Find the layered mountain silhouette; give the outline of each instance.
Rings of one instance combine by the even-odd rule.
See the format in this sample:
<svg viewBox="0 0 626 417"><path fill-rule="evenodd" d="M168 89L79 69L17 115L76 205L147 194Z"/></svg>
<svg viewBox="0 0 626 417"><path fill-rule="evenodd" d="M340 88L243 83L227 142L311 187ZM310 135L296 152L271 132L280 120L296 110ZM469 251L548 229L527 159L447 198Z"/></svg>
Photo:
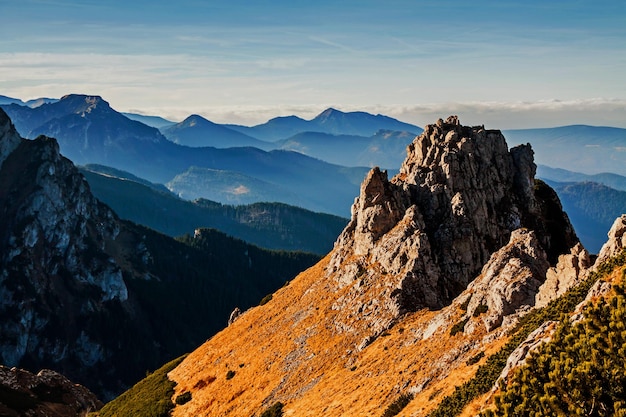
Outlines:
<svg viewBox="0 0 626 417"><path fill-rule="evenodd" d="M626 175L626 151L625 147L626 129L620 128L579 125L552 128L509 130L504 131L508 138L519 143L527 142L532 144L536 154L537 163L567 170L573 170L590 174L609 172L621 175Z"/></svg>
<svg viewBox="0 0 626 417"><path fill-rule="evenodd" d="M178 144L193 147L203 147L210 146L218 148L241 147L249 146L261 149L266 149L271 148L268 143L221 125L212 122L198 115L191 115L181 122L174 125L162 129L162 133L171 141Z"/></svg>
<svg viewBox="0 0 626 417"><path fill-rule="evenodd" d="M35 109L28 108L22 100L6 98L5 103L19 103L1 105L15 118L18 129L24 136L33 138L40 133L59 138L62 152L79 164L97 163L113 166L157 183L169 184L171 190L185 198L205 198L224 204L248 204L256 202L281 202L318 212L325 212L345 217L368 167L380 166L392 172L403 160L406 146L421 129L387 117L360 112L344 113L334 109L328 109L310 121L293 116L275 118L264 124L252 127L219 125L195 115L177 126L176 133L200 145L207 144L218 147L247 143L251 140L266 151L251 148L239 149L192 148L174 145L155 129L130 120L114 110L100 97L69 95L60 100L46 99L50 102ZM592 173L610 170L619 173L625 163L622 142L625 129L597 127L579 125L545 129L531 129L504 131L515 142L532 143L537 161L568 168L574 167ZM608 220L604 219L602 228L597 227L592 212L578 212L571 220L591 250L597 251L604 238ZM583 174L576 176L557 174L554 168L544 176L546 168L539 166L539 177L559 182L586 181L600 182L617 189L625 188L618 174ZM567 204L585 204L573 202L575 195L569 192ZM587 193L584 198L599 199Z"/></svg>
<svg viewBox="0 0 626 417"><path fill-rule="evenodd" d="M96 163L124 170L153 182L165 183L192 167L196 167L239 174L281 187L288 192L300 196L303 208L341 215L347 215L347 209L355 196L357 187L367 168L347 168L331 164L293 152L285 151L266 152L252 147L220 149L210 147L202 148L191 148L175 144L167 139L156 129L129 119L112 109L107 102L96 96L69 95L54 103L33 109L15 104L3 107L15 123L17 129L24 137L33 138L40 134L53 136L58 140L62 153L78 164ZM236 188L241 190L239 181L232 181L218 202L228 202L227 198ZM328 200L329 192L335 198Z"/></svg>
<svg viewBox="0 0 626 417"><path fill-rule="evenodd" d="M145 182L122 171L115 170L105 167L92 165L79 169L87 180L94 195L113 209L120 217L151 228L174 237L193 233L198 228L214 228L234 237L265 248L279 250L296 250L324 255L330 251L336 237L345 226L347 219L323 213L316 213L281 203L258 203L240 206L225 205L205 199L190 201L182 199L168 191L165 187Z"/></svg>
<svg viewBox="0 0 626 417"><path fill-rule="evenodd" d="M346 135L370 137L380 130L405 131L418 133L422 130L417 126L402 122L384 115L374 115L364 112L342 112L330 107L311 120L307 120L294 116L287 116L274 118L263 124L250 127L235 125L226 125L230 128L265 141L271 142L281 140L302 132L316 132L337 135Z"/></svg>
<svg viewBox="0 0 626 417"><path fill-rule="evenodd" d="M0 109L0 209L3 214L0 230L0 362L10 367L19 366L35 372L44 367L57 371L93 390L103 399L109 399L142 377L146 372L191 349L225 325L234 307L248 308L320 258L316 255L267 251L210 229L200 229L192 236L177 240L123 220L91 194L89 185L73 164L60 154L58 142L43 135L29 141L20 137L6 114Z"/></svg>

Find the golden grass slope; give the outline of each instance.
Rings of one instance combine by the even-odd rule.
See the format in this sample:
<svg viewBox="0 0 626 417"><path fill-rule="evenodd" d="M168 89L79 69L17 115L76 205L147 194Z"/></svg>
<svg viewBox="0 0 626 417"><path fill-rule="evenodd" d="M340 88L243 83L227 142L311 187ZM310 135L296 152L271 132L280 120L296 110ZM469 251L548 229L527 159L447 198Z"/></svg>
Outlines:
<svg viewBox="0 0 626 417"><path fill-rule="evenodd" d="M454 387L472 377L482 360L470 366L466 362L483 351L486 358L505 342L505 328L499 328L487 335L482 325L470 337L461 332L450 337L450 329L463 315L459 302L468 296L463 294L451 305L439 311L422 310L405 316L362 351L355 349L360 341L358 335L338 331L333 324L338 311L332 309L333 302L350 288L339 289L332 278L325 278L324 270L328 261L327 257L315 266L304 272L276 293L269 303L249 310L230 326L216 335L187 357L179 366L169 373L169 378L177 383L174 398L188 391L193 395L191 401L174 409L173 416L257 416L277 401L284 403L284 416L379 416L402 393L414 393L416 398L398 415L423 415L436 406L442 397L453 391ZM359 317L353 317L354 324L358 325Z"/></svg>

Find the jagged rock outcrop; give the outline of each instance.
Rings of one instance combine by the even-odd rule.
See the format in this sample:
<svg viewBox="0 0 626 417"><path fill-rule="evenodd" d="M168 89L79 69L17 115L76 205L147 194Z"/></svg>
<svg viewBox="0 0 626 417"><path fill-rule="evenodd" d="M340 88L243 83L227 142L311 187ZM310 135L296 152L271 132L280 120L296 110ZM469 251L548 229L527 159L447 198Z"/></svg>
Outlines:
<svg viewBox="0 0 626 417"><path fill-rule="evenodd" d="M626 247L626 214L624 214L617 218L614 222L608 233L608 240L602 247L598 255L598 258L595 265L597 265L609 258L618 254Z"/></svg>
<svg viewBox="0 0 626 417"><path fill-rule="evenodd" d="M129 295L120 268L113 257L105 251L120 233L120 226L114 213L91 195L87 183L70 161L61 156L56 141L43 136L31 141L21 139L5 113L0 110L0 146L14 151L5 155L0 170L0 210L2 214L0 225L0 313L4 317L0 326L0 362L12 366L22 363L60 365L62 369L88 369L104 362L110 353L93 337L102 338L85 331L85 326L111 302L124 303Z"/></svg>
<svg viewBox="0 0 626 417"><path fill-rule="evenodd" d="M92 392L83 386L75 384L57 372L45 369L36 374L17 368L10 368L0 365L0 415L8 417L28 416L33 417L74 417L84 416L89 412L99 410L103 405Z"/></svg>
<svg viewBox="0 0 626 417"><path fill-rule="evenodd" d="M587 250L580 243L571 248L570 254L564 254L558 257L557 265L547 270L545 280L536 296L535 306L542 307L546 305L553 299L563 294L569 289L581 282L587 275L589 269L593 264L592 258Z"/></svg>
<svg viewBox="0 0 626 417"><path fill-rule="evenodd" d="M327 276L335 277L343 294L333 307L344 312L345 320L337 323L338 330L351 330L342 324L354 316L361 316L373 335L380 333L402 314L422 308L441 308L462 292L495 252L507 244L513 231L522 228L530 229L541 250L540 263L543 272L537 274L537 287L543 282L548 264L555 265L559 255L568 252L579 241L552 188L534 178L535 167L531 145L520 145L509 150L505 139L500 131L461 125L457 117L452 116L427 127L407 149L407 157L398 174L389 181L385 172L375 168L369 173L353 206L351 221L338 239L327 269Z"/></svg>
<svg viewBox="0 0 626 417"><path fill-rule="evenodd" d="M518 229L512 232L509 243L494 254L484 268L480 276L469 285L467 290L471 295L466 302L466 317L480 316L485 328L489 332L500 326L504 318L527 310L535 304L535 297L544 279L549 266L545 252L539 243L534 232L527 229Z"/></svg>

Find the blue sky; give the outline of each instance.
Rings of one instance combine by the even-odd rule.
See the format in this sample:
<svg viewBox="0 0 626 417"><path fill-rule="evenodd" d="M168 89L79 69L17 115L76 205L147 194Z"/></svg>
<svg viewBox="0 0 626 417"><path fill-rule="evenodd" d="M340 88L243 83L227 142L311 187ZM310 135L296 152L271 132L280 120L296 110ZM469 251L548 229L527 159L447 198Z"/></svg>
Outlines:
<svg viewBox="0 0 626 417"><path fill-rule="evenodd" d="M254 124L279 115L296 114L309 119L330 105L344 111L359 110L382 113L421 125L452 113L459 114L464 124L484 123L496 128L537 127L578 123L626 127L626 2L620 1L418 1L208 1L182 0L176 1L0 0L0 94L19 98L58 97L68 93L100 94L118 110L162 115L177 120L196 112L214 121Z"/></svg>

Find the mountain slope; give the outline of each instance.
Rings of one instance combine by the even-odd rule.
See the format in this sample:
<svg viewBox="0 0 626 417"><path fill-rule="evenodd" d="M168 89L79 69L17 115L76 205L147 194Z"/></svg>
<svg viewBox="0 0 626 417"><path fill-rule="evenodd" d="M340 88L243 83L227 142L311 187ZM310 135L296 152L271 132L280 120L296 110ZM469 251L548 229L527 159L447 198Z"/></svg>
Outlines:
<svg viewBox="0 0 626 417"><path fill-rule="evenodd" d="M504 132L510 140L516 143L531 143L536 154L537 163L563 169L570 170L574 167L578 171L593 174L605 172L612 172L623 176L626 175L626 153L624 146L626 135L626 129L620 128L588 126L584 125L574 125L553 128L510 130Z"/></svg>
<svg viewBox="0 0 626 417"><path fill-rule="evenodd" d="M105 165L124 170L152 182L165 183L194 166L206 169L234 172L283 189L302 198L306 209L347 216L348 208L358 191L358 185L366 172L367 168L347 168L331 164L293 152L279 150L267 152L252 147L220 149L210 147L194 148L177 145L167 140L158 130L127 118L114 110L102 98L93 96L70 95L63 97L58 103L46 104L34 109L16 105L2 106L15 121L16 128L26 137L32 138L39 134L57 137L62 153L76 163L83 165L91 163ZM225 192L213 199L220 202L228 202L229 193ZM235 189L241 184L233 180L230 185ZM267 201L266 197L256 201ZM328 199L329 194L335 198Z"/></svg>
<svg viewBox="0 0 626 417"><path fill-rule="evenodd" d="M120 217L149 227L173 237L193 233L196 228L214 228L234 237L265 248L280 250L296 250L324 255L332 249L333 242L347 223L346 219L321 213L316 213L280 203L259 203L243 206L230 206L206 200L188 201L129 179L100 174L102 167L98 167L98 172L91 171L95 167L85 167L81 171L89 183L92 193L100 200L112 208Z"/></svg>
<svg viewBox="0 0 626 417"><path fill-rule="evenodd" d="M3 214L0 227L0 362L8 366L18 366L34 371L44 367L56 370L91 389L104 399L109 398L139 379L145 372L189 350L225 325L231 311L237 306L248 308L319 258L313 255L269 252L210 230L204 230L183 242L119 219L109 208L94 198L87 183L72 163L61 155L56 140L41 136L34 140L22 140L5 113L0 110L0 209Z"/></svg>
<svg viewBox="0 0 626 417"><path fill-rule="evenodd" d="M268 303L250 310L187 357L168 375L176 384L174 397L187 393L189 401L174 408L173 416L202 415L258 415L272 407L283 408L286 415L310 416L329 415L379 415L403 394L414 395L405 415L424 415L458 384L471 378L484 357L498 351L519 318L537 303L545 303L579 281L583 270L589 265L589 257L579 244L554 192L545 183L535 182L531 148L523 145L509 151L501 132L461 126L455 117L430 126L413 142L398 175L388 181L385 173L373 168L363 183L350 222L327 257L276 292Z"/></svg>
<svg viewBox="0 0 626 417"><path fill-rule="evenodd" d="M249 146L256 147L260 149L268 149L271 145L266 142L262 141L219 124L214 123L198 115L191 115L181 122L164 128L160 131L171 141L178 144L191 147L208 147L223 148Z"/></svg>
<svg viewBox="0 0 626 417"><path fill-rule="evenodd" d="M138 121L149 126L159 129L168 127L176 124L176 122L168 120L159 116L150 116L133 113L122 112L122 114L128 118L132 120Z"/></svg>
<svg viewBox="0 0 626 417"><path fill-rule="evenodd" d="M304 132L274 143L279 149L296 151L335 164L346 166L366 166L371 167L375 166L391 168L399 166L402 162L406 153L406 148L416 136L409 132L381 130L374 135L369 137L350 135L335 135L327 133L313 132Z"/></svg>
<svg viewBox="0 0 626 417"><path fill-rule="evenodd" d="M228 127L259 139L272 142L288 138L294 135L305 132L316 132L337 135L346 135L368 137L374 135L380 130L403 131L418 133L423 129L416 126L382 115L374 115L364 112L342 112L330 107L311 120L305 120L296 116L279 117L272 119L265 123L251 127L232 125L225 125Z"/></svg>
<svg viewBox="0 0 626 417"><path fill-rule="evenodd" d="M626 177L621 175L610 173L603 173L590 175L558 168L553 168L546 166L539 165L537 171L538 177L548 180L560 183L585 182L590 182L602 184L617 190L626 191Z"/></svg>

